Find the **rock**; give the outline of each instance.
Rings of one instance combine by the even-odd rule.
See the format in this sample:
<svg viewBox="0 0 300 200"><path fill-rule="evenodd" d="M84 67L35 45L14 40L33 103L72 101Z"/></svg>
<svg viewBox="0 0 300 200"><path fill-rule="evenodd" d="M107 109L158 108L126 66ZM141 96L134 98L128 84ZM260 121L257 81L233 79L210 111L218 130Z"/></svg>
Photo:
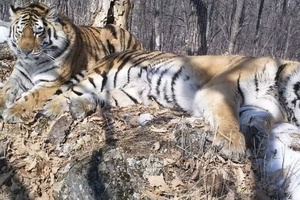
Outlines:
<svg viewBox="0 0 300 200"><path fill-rule="evenodd" d="M50 129L47 135L48 135L48 142L49 142L56 146L62 144L60 143L64 142L66 136L68 135L70 127L73 121L71 117L67 115L62 115L61 117L51 123L53 124L50 125Z"/></svg>
<svg viewBox="0 0 300 200"><path fill-rule="evenodd" d="M0 60L7 59L13 59L14 57L14 56L7 43L1 43L0 46Z"/></svg>
<svg viewBox="0 0 300 200"><path fill-rule="evenodd" d="M105 147L98 151L94 151L91 155L75 163L67 173L61 175L61 181L54 184L54 198L59 200L76 199L84 199L88 200L105 199L115 200L124 199L138 199L143 188L144 188L147 181L145 177L148 175L158 175L161 171L163 167L161 160L152 156L148 157L142 157L120 151L111 147Z"/></svg>

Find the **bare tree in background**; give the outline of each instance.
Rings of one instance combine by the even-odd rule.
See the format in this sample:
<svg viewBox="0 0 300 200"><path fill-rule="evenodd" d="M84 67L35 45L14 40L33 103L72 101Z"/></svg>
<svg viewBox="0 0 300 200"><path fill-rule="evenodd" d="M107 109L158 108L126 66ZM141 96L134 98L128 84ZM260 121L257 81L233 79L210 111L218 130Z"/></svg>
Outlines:
<svg viewBox="0 0 300 200"><path fill-rule="evenodd" d="M235 49L234 50L237 36L239 34L241 27L242 18L242 14L244 9L244 0L236 0L236 8L234 14L234 16L231 28L229 43L228 48L228 52L229 54L233 54Z"/></svg>

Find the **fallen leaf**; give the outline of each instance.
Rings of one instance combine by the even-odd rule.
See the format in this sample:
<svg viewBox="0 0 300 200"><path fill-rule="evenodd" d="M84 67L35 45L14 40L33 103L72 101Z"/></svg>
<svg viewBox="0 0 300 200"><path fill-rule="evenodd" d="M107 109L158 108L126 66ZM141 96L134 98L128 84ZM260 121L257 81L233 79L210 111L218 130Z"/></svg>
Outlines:
<svg viewBox="0 0 300 200"><path fill-rule="evenodd" d="M31 164L25 168L26 171L30 171L34 168L36 167L37 163L36 157L33 161L34 162L29 163Z"/></svg>
<svg viewBox="0 0 300 200"><path fill-rule="evenodd" d="M171 165L177 162L176 160L169 158L165 158L164 161L164 166Z"/></svg>
<svg viewBox="0 0 300 200"><path fill-rule="evenodd" d="M158 151L160 148L160 141L159 143L158 141L154 143L152 147L152 148L154 151Z"/></svg>
<svg viewBox="0 0 300 200"><path fill-rule="evenodd" d="M168 130L164 128L159 128L151 127L150 131L157 133L164 133L168 132Z"/></svg>
<svg viewBox="0 0 300 200"><path fill-rule="evenodd" d="M161 191L166 192L170 191L170 188L169 187L164 180L163 175L161 174L158 176L150 176L150 175L146 177L148 180L150 184L150 186L154 187L158 187Z"/></svg>
<svg viewBox="0 0 300 200"><path fill-rule="evenodd" d="M180 178L176 175L175 177L171 182L172 188L175 189L176 189L180 186L184 186L184 184Z"/></svg>
<svg viewBox="0 0 300 200"><path fill-rule="evenodd" d="M142 194L151 200L157 200L161 197L160 196L149 191L142 191Z"/></svg>
<svg viewBox="0 0 300 200"><path fill-rule="evenodd" d="M199 179L199 175L200 173L198 169L196 169L193 173L190 179L194 181L197 181Z"/></svg>

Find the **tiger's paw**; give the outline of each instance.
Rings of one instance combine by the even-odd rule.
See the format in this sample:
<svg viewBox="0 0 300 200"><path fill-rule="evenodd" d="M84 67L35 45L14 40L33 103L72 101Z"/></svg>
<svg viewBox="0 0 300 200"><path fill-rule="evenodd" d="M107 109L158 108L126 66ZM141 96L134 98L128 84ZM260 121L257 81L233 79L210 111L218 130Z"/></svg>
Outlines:
<svg viewBox="0 0 300 200"><path fill-rule="evenodd" d="M42 108L38 113L46 117L51 119L55 119L60 116L65 112L68 111L68 103L67 98L59 96L56 97L56 98L47 101Z"/></svg>
<svg viewBox="0 0 300 200"><path fill-rule="evenodd" d="M28 121L31 119L33 114L24 107L26 106L19 104L15 103L10 107L4 110L2 116L5 122L10 123L16 123Z"/></svg>
<svg viewBox="0 0 300 200"><path fill-rule="evenodd" d="M74 119L78 119L81 120L83 119L91 113L94 112L97 107L98 101L96 97L94 95L90 94L85 94L81 96L73 99L70 102L69 107L71 115Z"/></svg>
<svg viewBox="0 0 300 200"><path fill-rule="evenodd" d="M219 133L217 133L213 141L213 146L214 146L219 150L219 154L222 156L227 158L235 162L243 162L245 159L246 148L246 144L245 139L243 134L239 132L231 132L231 134L230 135L226 135Z"/></svg>

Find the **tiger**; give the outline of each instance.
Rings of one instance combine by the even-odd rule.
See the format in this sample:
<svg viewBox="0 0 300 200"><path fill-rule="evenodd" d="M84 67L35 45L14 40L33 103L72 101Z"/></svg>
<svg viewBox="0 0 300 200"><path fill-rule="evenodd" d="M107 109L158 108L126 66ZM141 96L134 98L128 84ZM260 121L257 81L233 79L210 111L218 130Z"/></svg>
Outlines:
<svg viewBox="0 0 300 200"><path fill-rule="evenodd" d="M8 40L8 44L17 59L16 63L9 78L0 91L0 112L5 122L14 123L27 121L32 118L37 111L44 103L48 99L61 87L61 91L69 87L69 79L80 79L84 76L85 72L92 68L97 62L109 54L122 51L129 49L134 50L139 50L143 49L142 43L130 32L112 24L109 24L103 27L81 26L77 26L55 8L41 3L33 3L23 7L10 6L10 24Z"/></svg>
<svg viewBox="0 0 300 200"><path fill-rule="evenodd" d="M86 74L83 80L74 83L66 92L56 95L44 104L41 111L44 116L54 119L69 110L74 119L82 120L90 114L106 106L116 106L120 107L139 104L149 105L154 101L163 107L182 110L195 117L202 118L208 122L214 134L213 145L222 156L238 161L244 160L248 142L258 134L268 134L276 122L288 122L299 127L300 123L300 62L291 61L268 57L250 57L239 55L217 55L187 56L157 51L149 52L144 50L134 51L129 50L122 52L108 55Z"/></svg>

